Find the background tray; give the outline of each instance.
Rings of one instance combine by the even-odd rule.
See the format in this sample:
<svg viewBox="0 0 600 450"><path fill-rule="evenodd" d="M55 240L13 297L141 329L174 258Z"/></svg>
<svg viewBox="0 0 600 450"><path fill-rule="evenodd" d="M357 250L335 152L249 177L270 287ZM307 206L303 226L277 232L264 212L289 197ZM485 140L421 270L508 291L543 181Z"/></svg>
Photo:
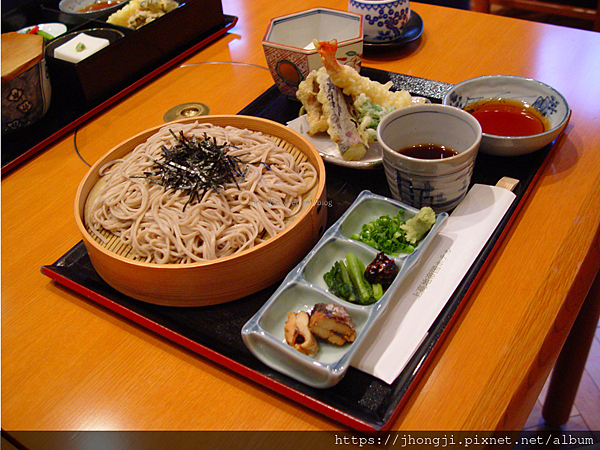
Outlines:
<svg viewBox="0 0 600 450"><path fill-rule="evenodd" d="M256 359L244 345L239 331L276 289L279 283L248 297L230 303L200 308L182 308L157 306L140 302L121 295L101 280L92 267L82 241L53 264L41 268L44 274L95 302L191 350L239 373L301 404L356 430L369 431L386 430L400 411L412 387L421 375L448 331L456 315L469 297L471 287L477 279L530 191L552 147L552 145L532 154L514 158L503 158L479 153L471 183L495 185L504 175L521 180L513 191L517 197L490 239L430 329L429 333L404 370L393 383L389 384L351 367L342 381L330 389L311 388L267 367ZM364 189L386 196L391 196L383 169L364 171L326 164L327 178L327 194L332 206L328 210L328 226L334 223ZM239 113L253 115L285 123L298 115L301 103L283 96L274 85ZM438 104L450 85L430 80L363 68L360 73L382 82L391 80L397 89L406 89L414 95L426 96Z"/></svg>
<svg viewBox="0 0 600 450"><path fill-rule="evenodd" d="M2 21L2 32L15 31L21 28L39 23L61 22L68 26L67 33L94 28L111 28L124 32L124 37L76 65L52 58L46 58L52 87L52 95L49 110L42 119L28 127L2 135L2 174L7 172L83 122L225 33L237 23L237 17L222 14L221 0L180 0L180 7L145 26L135 30L106 23L109 13L95 19L80 18L62 13L58 8L58 0L30 0L25 2L15 2L15 8L5 8L3 2Z"/></svg>

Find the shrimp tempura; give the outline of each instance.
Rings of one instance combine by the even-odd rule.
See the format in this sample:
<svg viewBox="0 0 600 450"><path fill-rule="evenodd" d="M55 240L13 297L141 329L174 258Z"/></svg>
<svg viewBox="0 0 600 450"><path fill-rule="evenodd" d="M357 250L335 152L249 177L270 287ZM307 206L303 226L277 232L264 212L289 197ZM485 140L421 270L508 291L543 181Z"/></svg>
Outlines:
<svg viewBox="0 0 600 450"><path fill-rule="evenodd" d="M388 109L400 108L410 105L412 100L410 94L406 91L402 90L398 91L390 91L393 82L389 82L384 85L378 82L362 76L353 68L349 66L341 64L336 58L337 44L337 40L327 41L320 41L314 40L313 42L319 53L324 66L331 79L334 84L342 89L344 94L358 97L362 92L369 98L371 102L376 103Z"/></svg>

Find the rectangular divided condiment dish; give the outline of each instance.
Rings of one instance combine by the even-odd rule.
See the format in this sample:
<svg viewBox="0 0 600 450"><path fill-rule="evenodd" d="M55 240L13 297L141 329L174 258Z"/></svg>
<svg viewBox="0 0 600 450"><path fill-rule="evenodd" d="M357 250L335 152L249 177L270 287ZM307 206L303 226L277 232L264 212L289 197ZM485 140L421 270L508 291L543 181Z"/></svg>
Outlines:
<svg viewBox="0 0 600 450"><path fill-rule="evenodd" d="M448 217L447 213L437 214L435 222L430 230L420 241L412 253L402 253L394 257L388 255L398 267L398 274L379 300L367 305L352 303L330 293L323 277L337 261L344 260L349 252L354 253L366 265L376 257L378 250L350 237L353 233L360 233L362 226L384 215L395 216L401 208L404 212L401 218L405 221L418 214L418 210L402 203L364 190L349 208L324 234L317 244L299 264L290 272L270 298L242 328L242 337L245 344L256 357L268 366L312 387L321 388L332 387L341 380L351 363L354 356L369 332L384 312L391 301L397 300L395 294L400 288L405 277L417 263L423 253ZM343 306L353 321L356 335L353 342L339 346L320 340L318 352L311 356L305 355L286 342L284 328L290 312L296 313L303 311L309 313L320 303Z"/></svg>

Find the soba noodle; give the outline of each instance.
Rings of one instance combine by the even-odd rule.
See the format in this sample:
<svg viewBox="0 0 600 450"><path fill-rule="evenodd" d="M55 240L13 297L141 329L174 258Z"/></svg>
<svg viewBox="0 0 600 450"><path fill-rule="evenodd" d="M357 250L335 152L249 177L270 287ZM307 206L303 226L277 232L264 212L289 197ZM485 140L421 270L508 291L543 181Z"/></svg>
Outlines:
<svg viewBox="0 0 600 450"><path fill-rule="evenodd" d="M122 242L131 246L138 259L158 263L186 263L209 260L226 256L250 248L282 231L286 226L286 220L298 213L305 202L303 195L310 191L317 181L316 170L309 162L296 162L293 156L262 133L231 127L219 127L208 124L188 123L165 126L125 157L111 162L100 169L103 184L87 213L86 222L92 234L106 242L101 230L106 230L119 237ZM226 185L218 193L213 190L206 191L200 201L187 203L189 194L180 190L167 189L150 181L142 174L154 164L152 158L159 160L163 144L169 149L177 143L170 130L177 135L181 130L186 137L207 135L216 139L218 145L228 143L235 147L230 149L228 154L239 158L248 165L244 180Z"/></svg>

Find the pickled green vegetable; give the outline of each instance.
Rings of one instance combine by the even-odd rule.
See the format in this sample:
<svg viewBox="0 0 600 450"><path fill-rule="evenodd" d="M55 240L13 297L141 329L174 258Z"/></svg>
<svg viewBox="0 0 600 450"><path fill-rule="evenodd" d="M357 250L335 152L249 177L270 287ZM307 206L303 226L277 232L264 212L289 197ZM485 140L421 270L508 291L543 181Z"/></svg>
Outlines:
<svg viewBox="0 0 600 450"><path fill-rule="evenodd" d="M339 297L350 302L366 305L374 303L382 297L383 293L383 287L379 283L371 284L365 279L365 265L352 253L347 253L345 261L336 261L333 265L329 272L325 273L323 277L327 285L330 292Z"/></svg>

